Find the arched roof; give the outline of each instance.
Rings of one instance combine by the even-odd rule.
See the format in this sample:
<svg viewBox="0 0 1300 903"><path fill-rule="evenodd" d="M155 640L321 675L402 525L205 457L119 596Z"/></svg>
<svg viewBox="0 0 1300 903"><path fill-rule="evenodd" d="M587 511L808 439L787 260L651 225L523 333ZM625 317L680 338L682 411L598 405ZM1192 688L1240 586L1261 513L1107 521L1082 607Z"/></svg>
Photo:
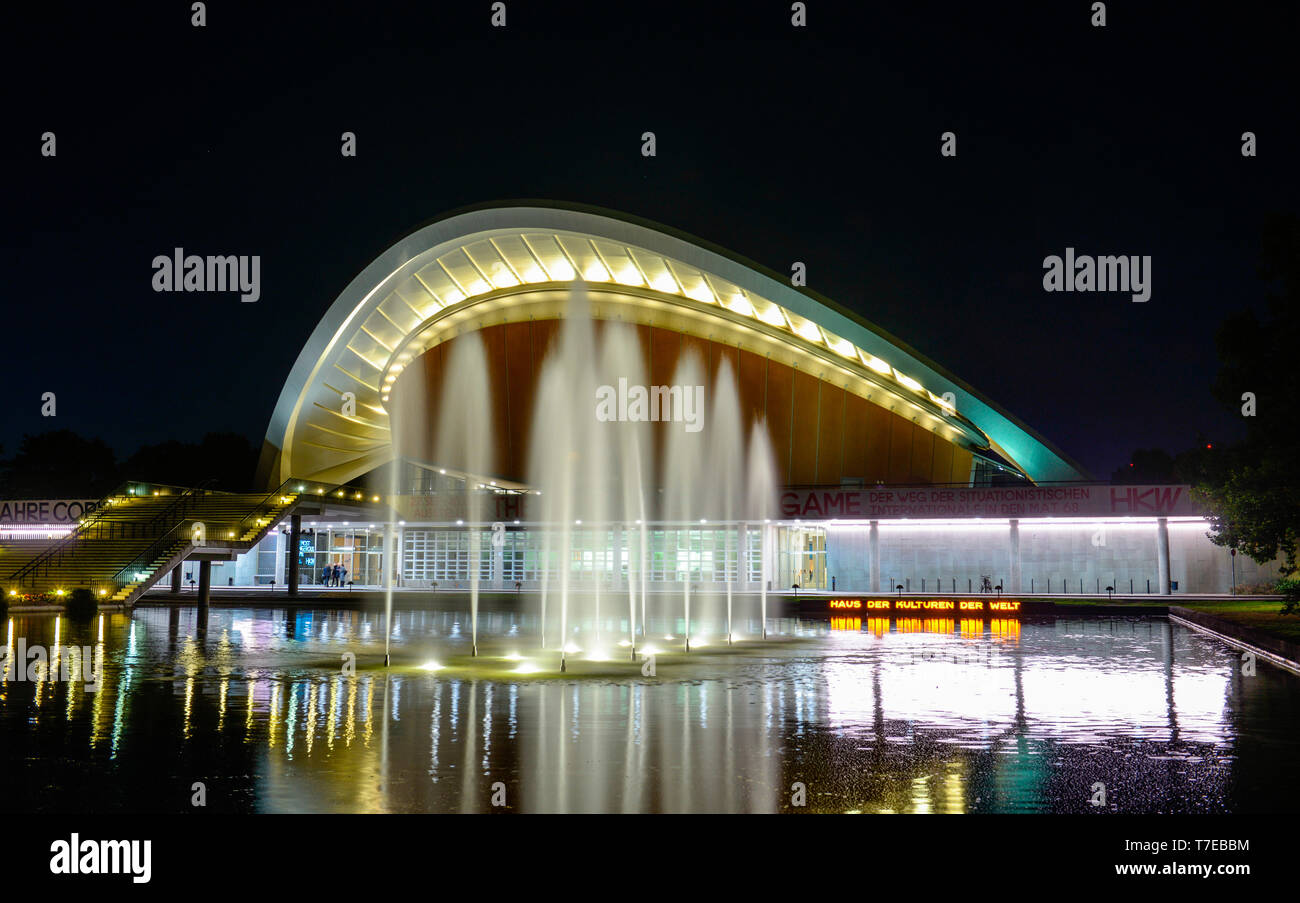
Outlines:
<svg viewBox="0 0 1300 903"><path fill-rule="evenodd" d="M1039 435L950 373L874 325L814 292L791 286L787 279L715 246L667 228L596 208L527 201L484 206L453 213L419 228L389 248L350 282L314 329L281 392L268 429L259 471L270 487L292 478L343 483L392 460L387 397L401 367L455 330L478 327L495 317L502 322L527 310L554 309L575 282L633 312L675 317L684 324L705 322L731 336L790 353L796 365L830 368L836 378L854 383L950 440L978 450L991 448L1035 482L1085 480L1084 471ZM355 394L355 415L342 413L346 392Z"/></svg>

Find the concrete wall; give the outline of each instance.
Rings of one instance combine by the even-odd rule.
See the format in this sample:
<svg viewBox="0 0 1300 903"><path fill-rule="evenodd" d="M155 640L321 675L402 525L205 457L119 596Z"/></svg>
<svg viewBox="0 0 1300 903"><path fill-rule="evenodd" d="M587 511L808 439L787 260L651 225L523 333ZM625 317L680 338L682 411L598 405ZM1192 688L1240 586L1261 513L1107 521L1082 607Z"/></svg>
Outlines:
<svg viewBox="0 0 1300 903"><path fill-rule="evenodd" d="M1036 524L1031 520L1021 520L1021 544L1022 592L1037 591L1079 593L1104 592L1107 586L1114 586L1116 592L1159 592L1156 525L1148 523L1130 526L1110 524L1083 525ZM1181 592L1185 586L1172 555L1171 542L1171 580L1178 581ZM1198 591L1209 592L1211 588L1203 587Z"/></svg>
<svg viewBox="0 0 1300 903"><path fill-rule="evenodd" d="M1173 523L1170 527L1172 579L1180 582L1179 592L1189 591L1184 588L1190 586L1192 592L1230 592L1232 577L1232 560L1228 549L1214 545L1205 536L1206 528L1200 525ZM1277 561L1264 565L1258 565L1248 557L1239 553L1236 557L1236 581L1238 585L1266 583L1278 580L1279 568ZM1199 587L1218 587L1205 590Z"/></svg>
<svg viewBox="0 0 1300 903"><path fill-rule="evenodd" d="M1156 524L1059 524L1019 520L1020 572L1017 587L1012 559L1011 529L1008 523L934 525L881 521L879 526L880 588L869 585L869 526L827 526L827 575L836 577L836 589L845 592L888 592L900 582L913 592L930 591L953 592L966 592L971 585L978 588L981 575L987 574L1008 593L1077 592L1093 593L1110 585L1122 593L1134 592L1159 591ZM1230 593L1232 579L1230 552L1209 542L1206 524L1175 522L1169 524L1170 580L1179 584L1175 593ZM1276 563L1261 567L1242 555L1237 556L1237 584L1270 582L1278 577Z"/></svg>

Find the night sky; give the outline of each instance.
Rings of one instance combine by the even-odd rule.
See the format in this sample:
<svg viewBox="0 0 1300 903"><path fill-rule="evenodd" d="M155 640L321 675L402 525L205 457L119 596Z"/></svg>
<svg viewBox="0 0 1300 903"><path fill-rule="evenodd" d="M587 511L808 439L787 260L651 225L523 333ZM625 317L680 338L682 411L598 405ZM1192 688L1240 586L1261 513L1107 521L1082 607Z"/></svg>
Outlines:
<svg viewBox="0 0 1300 903"><path fill-rule="evenodd" d="M1262 305L1258 235L1266 211L1299 211L1294 77L1298 8L1109 2L1106 28L1091 27L1089 1L1015 5L839 4L808 0L808 28L790 27L790 2L591 4L507 1L507 28L490 27L490 2L305 6L289 11L215 0L204 29L190 26L190 4L39 4L34 11L5 10L4 395L0 442L8 456L26 434L60 428L106 439L123 457L144 443L236 430L259 445L281 385L316 322L355 274L402 235L456 207L519 197L608 206L694 234L785 274L796 259L807 263L809 286L867 317L1005 407L1104 480L1138 446L1184 450L1199 438L1234 439L1240 421L1213 401L1214 329L1231 310ZM247 305L234 294L155 294L151 260L179 246L194 254L261 255L262 299ZM1076 252L1152 256L1153 297L1141 305L1122 293L1047 294L1042 287L1044 256ZM940 133L957 132L958 157L940 157ZM1242 158L1240 134L1257 133L1259 157ZM340 156L341 132L357 133L358 157ZM57 393L58 417L40 416L42 392ZM40 135L56 132L58 157L42 158ZM658 156L641 157L640 135L656 133Z"/></svg>

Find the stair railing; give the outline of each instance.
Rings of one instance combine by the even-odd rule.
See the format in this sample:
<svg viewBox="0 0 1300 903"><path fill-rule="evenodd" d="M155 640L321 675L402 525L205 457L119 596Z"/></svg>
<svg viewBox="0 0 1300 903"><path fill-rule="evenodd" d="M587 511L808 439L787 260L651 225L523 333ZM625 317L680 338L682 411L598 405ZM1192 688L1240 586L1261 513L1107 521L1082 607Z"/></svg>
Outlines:
<svg viewBox="0 0 1300 903"><path fill-rule="evenodd" d="M113 594L136 580L134 575L144 572L162 552L173 545L185 545L193 541L190 533L194 520L182 519L116 573L109 581Z"/></svg>
<svg viewBox="0 0 1300 903"><path fill-rule="evenodd" d="M118 492L102 500L103 510L97 508L94 518L86 520L71 535L50 547L9 576L11 585L21 587L38 576L49 573L51 568L74 556L84 545L93 529L97 535L102 534L102 517L111 507L108 500L128 493ZM159 522L179 516L183 518L190 505L197 496L206 493L215 480L210 479L184 491L176 500L157 513L142 525L132 524L130 533L147 535L162 528ZM138 480L123 484L124 488L141 485ZM110 539L113 530L110 524Z"/></svg>
<svg viewBox="0 0 1300 903"><path fill-rule="evenodd" d="M274 511L288 503L280 500L292 497L318 497L322 502L337 496L340 491L344 492L344 498L356 501L355 495L359 490L354 490L350 493L346 492L346 484L336 484L328 486L301 479L289 479L273 490L257 503L250 512L237 523L234 529L234 535L237 540L255 527L261 528L273 525L255 523L260 518L269 518Z"/></svg>
<svg viewBox="0 0 1300 903"><path fill-rule="evenodd" d="M223 545L244 545L243 535L255 526L260 528L272 526L268 524L257 524L255 518L268 517L274 510L288 504L284 499L308 496L319 497L322 501L335 496L342 490L345 498L350 497L342 484L327 486L302 480L289 479L255 503L251 511L237 522L234 527L224 527L230 536L216 535L208 531L209 524L204 523L204 542L214 542ZM193 525L199 521L193 518L183 518L169 530L159 537L108 581L115 593L136 580L136 574L145 574L157 558L171 547L192 542ZM353 489L350 498L354 501L357 490ZM149 572L144 581L155 575Z"/></svg>

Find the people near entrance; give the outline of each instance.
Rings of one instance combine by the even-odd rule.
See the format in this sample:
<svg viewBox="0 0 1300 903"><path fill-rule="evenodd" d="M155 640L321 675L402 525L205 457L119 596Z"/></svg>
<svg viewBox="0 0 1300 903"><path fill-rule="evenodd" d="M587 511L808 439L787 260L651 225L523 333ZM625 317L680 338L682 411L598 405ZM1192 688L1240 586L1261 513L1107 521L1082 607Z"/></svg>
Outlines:
<svg viewBox="0 0 1300 903"><path fill-rule="evenodd" d="M320 571L319 585L326 587L341 587L349 585L347 580L349 572L346 566L341 563L324 564ZM305 579L310 580L309 575Z"/></svg>

